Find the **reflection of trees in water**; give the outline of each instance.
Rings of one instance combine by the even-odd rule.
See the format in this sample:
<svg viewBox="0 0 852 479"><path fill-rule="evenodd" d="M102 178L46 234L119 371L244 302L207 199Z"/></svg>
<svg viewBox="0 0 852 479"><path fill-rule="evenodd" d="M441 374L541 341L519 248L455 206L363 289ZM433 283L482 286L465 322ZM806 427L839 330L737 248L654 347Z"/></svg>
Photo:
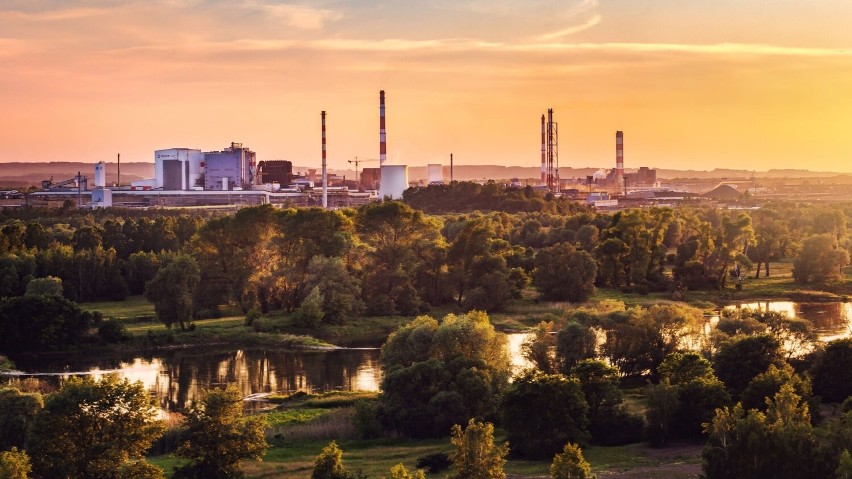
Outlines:
<svg viewBox="0 0 852 479"><path fill-rule="evenodd" d="M368 375L378 378L378 351L362 351L342 350L326 352L294 352L274 350L236 350L238 351L204 352L178 351L170 352L163 360L163 368L153 388L163 409L178 410L187 407L192 399L198 398L202 390L234 383L243 396L264 392L279 392L299 390L313 390L317 391L354 389L357 382L361 386L373 384L373 389L377 388L377 379L370 381L358 377L365 369Z"/></svg>
<svg viewBox="0 0 852 479"><path fill-rule="evenodd" d="M816 329L820 333L829 333L838 334L847 331L848 325L848 320L847 313L844 303L795 303L794 306L796 316L811 321Z"/></svg>

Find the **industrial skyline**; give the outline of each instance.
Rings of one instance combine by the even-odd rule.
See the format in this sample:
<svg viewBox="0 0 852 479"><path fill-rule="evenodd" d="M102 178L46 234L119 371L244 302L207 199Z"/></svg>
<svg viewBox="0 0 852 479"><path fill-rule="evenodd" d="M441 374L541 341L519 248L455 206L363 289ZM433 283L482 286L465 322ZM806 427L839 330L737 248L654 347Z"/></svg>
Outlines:
<svg viewBox="0 0 852 479"><path fill-rule="evenodd" d="M169 0L106 2L95 0L39 1L10 0L0 3L0 57L3 61L0 89L5 114L0 119L1 161L112 161L118 151L126 162L149 161L153 148L220 144L223 138L251 144L259 158L320 166L316 112L329 112L328 167L344 169L355 156L377 157L375 91L384 89L392 95L391 139L387 162L415 166L447 162L451 152L457 163L538 166L540 160L540 117L543 108L554 108L561 124L560 167L612 166L612 131L630 132L629 164L663 168L792 168L852 172L852 142L848 142L852 94L852 4L841 0L764 2L759 0L678 2L670 0L495 1L318 2Z"/></svg>

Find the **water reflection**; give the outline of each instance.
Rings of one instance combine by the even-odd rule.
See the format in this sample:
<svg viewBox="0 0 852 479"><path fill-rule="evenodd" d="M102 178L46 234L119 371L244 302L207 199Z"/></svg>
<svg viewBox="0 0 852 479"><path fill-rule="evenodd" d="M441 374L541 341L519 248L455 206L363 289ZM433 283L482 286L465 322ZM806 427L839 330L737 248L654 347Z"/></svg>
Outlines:
<svg viewBox="0 0 852 479"><path fill-rule="evenodd" d="M362 349L319 352L298 352L278 350L238 350L234 351L186 350L169 351L157 356L96 360L77 358L38 358L30 357L14 358L19 369L57 385L71 375L87 374L97 377L114 372L133 381L140 381L156 398L161 409L172 411L184 408L205 389L226 384L235 384L244 397L263 393L286 392L298 390L316 391L345 390L378 391L381 375L379 351L375 349Z"/></svg>
<svg viewBox="0 0 852 479"><path fill-rule="evenodd" d="M69 375L86 374L99 377L106 373L115 372L133 381L140 381L157 399L159 405L163 410L172 411L183 409L205 389L226 384L235 384L244 397L265 393L288 392L299 390L317 391L344 390L378 391L382 374L379 349L344 349L331 351L299 352L271 349L241 350L207 349L183 349L124 357L100 358L57 356L34 356L12 357L18 368L33 376L38 376L57 387ZM728 308L747 307L763 310L780 311L814 322L820 340L827 341L850 336L850 319L852 315L852 303L798 303L775 301L766 301L735 305ZM517 373L531 365L521 355L521 345L532 333L507 334L513 372ZM708 318L704 326L706 334L718 320L717 316ZM0 375L0 382L9 381Z"/></svg>
<svg viewBox="0 0 852 479"><path fill-rule="evenodd" d="M798 303L783 301L764 301L760 302L746 303L725 307L729 309L745 308L786 313L789 317L806 319L813 324L820 340L825 342L850 336L852 325L849 320L852 316L852 303L829 302L825 303Z"/></svg>

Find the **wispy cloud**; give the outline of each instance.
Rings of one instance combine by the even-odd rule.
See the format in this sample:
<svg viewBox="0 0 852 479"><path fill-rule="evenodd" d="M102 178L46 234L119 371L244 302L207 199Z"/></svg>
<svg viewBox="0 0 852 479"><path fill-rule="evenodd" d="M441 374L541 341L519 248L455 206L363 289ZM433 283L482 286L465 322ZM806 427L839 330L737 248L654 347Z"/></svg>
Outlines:
<svg viewBox="0 0 852 479"><path fill-rule="evenodd" d="M575 34L592 28L601 22L602 16L598 14L595 14L584 23L539 36L538 41L546 41L559 40L566 36Z"/></svg>
<svg viewBox="0 0 852 479"><path fill-rule="evenodd" d="M262 13L281 20L291 27L306 30L314 30L321 29L326 23L341 19L343 15L342 12L333 10L317 8L310 6L279 3L267 3L257 0L243 0L242 7L249 9L256 10Z"/></svg>
<svg viewBox="0 0 852 479"><path fill-rule="evenodd" d="M12 19L22 21L47 22L76 20L104 15L110 10L102 8L84 8L73 8L50 10L35 12L28 12L20 10L0 10L0 18Z"/></svg>

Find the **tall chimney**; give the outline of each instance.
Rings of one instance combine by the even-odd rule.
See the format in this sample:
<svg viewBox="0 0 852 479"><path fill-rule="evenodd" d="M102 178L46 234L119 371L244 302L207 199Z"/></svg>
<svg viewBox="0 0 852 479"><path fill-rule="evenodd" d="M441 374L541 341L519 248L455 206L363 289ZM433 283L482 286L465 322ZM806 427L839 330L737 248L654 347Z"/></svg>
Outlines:
<svg viewBox="0 0 852 479"><path fill-rule="evenodd" d="M328 179L327 175L326 152L326 123L325 125L326 111L321 111L322 135L322 178L323 184L322 207L327 209L328 205Z"/></svg>
<svg viewBox="0 0 852 479"><path fill-rule="evenodd" d="M385 113L385 93L383 89L380 92L380 166L383 166L386 160L386 155L387 151L386 144L386 136Z"/></svg>
<svg viewBox="0 0 852 479"><path fill-rule="evenodd" d="M545 115L541 115L541 185L547 185L546 151L545 130Z"/></svg>
<svg viewBox="0 0 852 479"><path fill-rule="evenodd" d="M623 149L623 131L616 131L616 177L619 179L624 177Z"/></svg>

